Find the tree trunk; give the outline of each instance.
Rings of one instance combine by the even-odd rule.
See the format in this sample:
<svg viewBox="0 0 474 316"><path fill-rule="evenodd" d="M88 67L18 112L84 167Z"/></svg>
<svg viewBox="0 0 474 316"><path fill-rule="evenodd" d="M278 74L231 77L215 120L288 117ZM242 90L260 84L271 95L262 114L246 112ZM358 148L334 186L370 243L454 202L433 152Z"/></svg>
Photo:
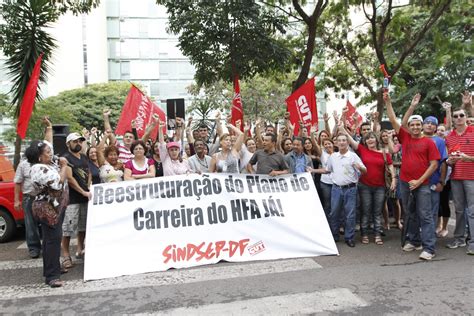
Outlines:
<svg viewBox="0 0 474 316"><path fill-rule="evenodd" d="M14 169L16 170L18 165L20 161L21 155L20 157L21 150L22 140L18 134L17 134L15 142L14 162Z"/></svg>
<svg viewBox="0 0 474 316"><path fill-rule="evenodd" d="M383 99L383 88L379 88L381 89L378 89L376 97L377 103L376 109L379 114L379 119L378 117L379 123L383 120L382 119L384 111L384 107L385 105Z"/></svg>
<svg viewBox="0 0 474 316"><path fill-rule="evenodd" d="M307 47L304 60L299 76L293 84L293 88L292 92L295 91L307 81L310 69L314 51L315 46L316 30L315 23L313 20L308 26L308 38L306 46Z"/></svg>

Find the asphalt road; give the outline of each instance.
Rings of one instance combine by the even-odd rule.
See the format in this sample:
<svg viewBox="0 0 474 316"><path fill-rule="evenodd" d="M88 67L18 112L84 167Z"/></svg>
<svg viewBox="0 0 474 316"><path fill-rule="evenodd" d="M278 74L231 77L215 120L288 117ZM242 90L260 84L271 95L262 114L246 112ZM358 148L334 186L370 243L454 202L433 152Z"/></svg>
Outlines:
<svg viewBox="0 0 474 316"><path fill-rule="evenodd" d="M399 230L393 229L387 232L384 246L377 246L372 241L368 246L357 242L355 248L349 248L343 243L337 243L341 256L334 256L239 263L222 263L196 268L175 270L87 282L82 281L83 261L77 261L69 273L62 275L67 284L61 289L51 289L43 284L41 259L29 259L21 234L14 241L0 245L0 314L161 314L184 315L277 315L300 314L419 315L474 315L474 257L466 255L465 248L447 249L445 245L448 239L438 239L436 258L431 263L418 260L419 252L405 253L400 250Z"/></svg>

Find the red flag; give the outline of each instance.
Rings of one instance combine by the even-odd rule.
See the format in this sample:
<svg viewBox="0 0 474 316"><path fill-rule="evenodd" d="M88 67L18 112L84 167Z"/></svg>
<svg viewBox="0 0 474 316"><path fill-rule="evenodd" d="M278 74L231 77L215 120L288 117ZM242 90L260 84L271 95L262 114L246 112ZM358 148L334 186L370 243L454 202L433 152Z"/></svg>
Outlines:
<svg viewBox="0 0 474 316"><path fill-rule="evenodd" d="M361 124L363 120L363 117L357 112L355 107L351 104L349 100L347 99L346 107L348 108L348 112L346 112L345 125L346 126L351 128L352 129L356 123L353 117L354 113L356 113L358 123Z"/></svg>
<svg viewBox="0 0 474 316"><path fill-rule="evenodd" d="M33 109L36 97L39 77L40 75L41 63L43 55L41 53L36 62L24 94L20 107L20 111L19 116L17 122L17 132L21 139L25 138L30 119Z"/></svg>
<svg viewBox="0 0 474 316"><path fill-rule="evenodd" d="M318 123L318 117L316 100L315 91L315 78L312 78L305 83L289 96L286 100L287 105L287 109L290 114L290 122L295 125L294 135L297 135L299 131L299 121L302 121L304 126L306 127L309 133L311 126Z"/></svg>
<svg viewBox="0 0 474 316"><path fill-rule="evenodd" d="M146 127L151 123L153 114L158 114L161 122L166 122L166 116L159 106L154 103L136 87L132 85L127 96L127 98L123 107L121 115L114 134L123 135L126 131L131 130L131 121L135 119L137 132L139 137L142 137L145 132ZM151 138L155 139L158 131L156 128L150 135ZM166 133L166 127L163 127L163 133Z"/></svg>
<svg viewBox="0 0 474 316"><path fill-rule="evenodd" d="M234 96L232 102L231 119L231 123L235 126L237 121L240 120L241 122L240 128L242 132L244 128L243 111L243 109L240 91L239 80L239 79L238 75L235 75L234 80Z"/></svg>

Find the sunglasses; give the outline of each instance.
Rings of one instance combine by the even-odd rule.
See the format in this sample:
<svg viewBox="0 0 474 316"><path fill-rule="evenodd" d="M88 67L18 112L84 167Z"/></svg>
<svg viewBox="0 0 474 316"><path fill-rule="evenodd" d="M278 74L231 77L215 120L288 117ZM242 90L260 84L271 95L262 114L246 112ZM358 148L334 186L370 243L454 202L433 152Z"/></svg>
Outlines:
<svg viewBox="0 0 474 316"><path fill-rule="evenodd" d="M460 118L464 118L465 116L465 114L461 114L457 115L453 115L454 120L455 119Z"/></svg>

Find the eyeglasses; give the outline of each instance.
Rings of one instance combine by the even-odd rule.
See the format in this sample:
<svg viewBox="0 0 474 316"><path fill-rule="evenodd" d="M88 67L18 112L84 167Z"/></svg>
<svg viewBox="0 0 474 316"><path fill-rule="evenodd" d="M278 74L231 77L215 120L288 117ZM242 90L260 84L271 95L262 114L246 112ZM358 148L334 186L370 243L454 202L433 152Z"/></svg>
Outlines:
<svg viewBox="0 0 474 316"><path fill-rule="evenodd" d="M465 116L465 114L462 114L462 113L458 115L453 115L454 120L455 119L460 118L464 118Z"/></svg>

